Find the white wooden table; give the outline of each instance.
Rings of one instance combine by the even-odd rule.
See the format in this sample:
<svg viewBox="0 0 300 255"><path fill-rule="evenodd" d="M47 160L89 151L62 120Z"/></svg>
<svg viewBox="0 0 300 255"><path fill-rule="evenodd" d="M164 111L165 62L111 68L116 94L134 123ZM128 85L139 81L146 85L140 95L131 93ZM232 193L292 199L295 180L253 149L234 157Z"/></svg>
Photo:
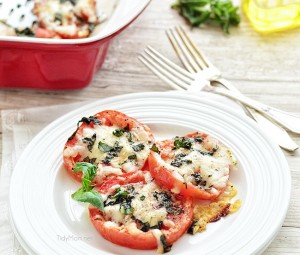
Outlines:
<svg viewBox="0 0 300 255"><path fill-rule="evenodd" d="M300 33L298 29L290 31L277 33L270 35L261 35L254 31L246 18L242 15L242 22L238 28L232 28L230 36L225 36L219 28L206 27L201 29L195 29L190 32L193 38L215 65L223 71L225 77L232 81L244 94L260 101L287 111L300 113ZM137 56L148 44L162 52L170 58L179 63L177 58L165 35L165 30L179 24L188 28L183 20L170 6L173 0L154 0L138 20L114 40L102 69L98 72L90 85L86 89L75 91L45 91L14 89L0 90L0 110L6 109L21 108L69 103L100 98L132 92L155 91L164 91L170 89L137 60ZM293 154L285 153L292 172L292 196L289 210L284 225L276 238L264 254L300 254L300 152L298 151ZM296 142L300 145L300 135L292 135ZM2 133L0 128L0 145Z"/></svg>

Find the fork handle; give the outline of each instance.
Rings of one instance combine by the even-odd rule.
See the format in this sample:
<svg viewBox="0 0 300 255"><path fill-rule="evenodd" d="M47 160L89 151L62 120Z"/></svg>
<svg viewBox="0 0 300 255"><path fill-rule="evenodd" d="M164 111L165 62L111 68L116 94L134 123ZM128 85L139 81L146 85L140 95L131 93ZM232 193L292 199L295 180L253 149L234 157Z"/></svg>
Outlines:
<svg viewBox="0 0 300 255"><path fill-rule="evenodd" d="M269 106L247 97L239 93L220 88L215 88L214 87L213 92L217 93L239 101L244 104L260 112L271 119L275 121L287 129L295 133L300 134L300 117L290 113Z"/></svg>
<svg viewBox="0 0 300 255"><path fill-rule="evenodd" d="M275 123L261 113L258 112L252 108L244 105L245 109L249 114L257 123L259 127L263 130L268 133L268 134L281 148L292 152L298 149L300 147L293 140L290 136L285 129ZM218 83L219 83L229 90L241 93L235 86L231 84L231 82L223 78L220 77L214 81Z"/></svg>

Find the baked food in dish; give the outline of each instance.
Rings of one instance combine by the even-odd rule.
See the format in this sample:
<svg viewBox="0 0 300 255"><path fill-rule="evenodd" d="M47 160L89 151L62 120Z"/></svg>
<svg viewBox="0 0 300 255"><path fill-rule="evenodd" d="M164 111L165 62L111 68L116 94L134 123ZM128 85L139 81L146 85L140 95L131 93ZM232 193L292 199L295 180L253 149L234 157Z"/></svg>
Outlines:
<svg viewBox="0 0 300 255"><path fill-rule="evenodd" d="M83 38L88 37L93 30L95 26L99 23L99 19L96 12L96 1L94 0L35 0L34 7L31 11L37 16L37 25L32 27L34 31L36 37L43 38L57 38L68 39Z"/></svg>
<svg viewBox="0 0 300 255"><path fill-rule="evenodd" d="M125 173L141 170L144 166L147 160L151 147L154 142L154 138L149 128L135 119L117 111L110 110L106 110L89 117L83 117L78 123L76 131L70 136L64 148L63 155L65 167L68 172L79 181L81 181L82 172L75 173L73 170L76 162L88 162L96 165L98 169L97 174L94 180L95 183L101 183L103 179L111 175L121 175Z"/></svg>
<svg viewBox="0 0 300 255"><path fill-rule="evenodd" d="M230 149L217 139L204 133L196 132L183 136L154 143L154 138L149 128L136 120L118 111L106 110L79 121L76 130L67 141L64 150L64 162L67 170L78 180L82 180L82 187L72 194L72 198L78 201L89 203L89 212L91 221L99 233L107 240L125 247L144 250L157 249L158 254L170 251L172 244L180 238L186 232L193 234L204 231L208 223L217 221L228 214L236 211L240 206L240 200L232 204L231 200L237 192L233 185L228 182L230 170L236 169L237 162Z"/></svg>
<svg viewBox="0 0 300 255"><path fill-rule="evenodd" d="M226 186L229 178L229 172L236 167L237 162L230 149L215 138L204 133L196 132L184 136L162 141L156 143L156 152L152 151L149 156L149 170L156 181L161 185L171 190L175 193L178 193L198 199L212 200L216 198L222 193Z"/></svg>
<svg viewBox="0 0 300 255"><path fill-rule="evenodd" d="M141 249L145 250L157 248L159 253L166 252L170 250L172 244L182 236L190 226L193 214L192 200L179 195L173 194L168 190L156 184L153 180L149 172L146 171L142 172L129 173L125 178L117 176L95 189L102 195L104 202L104 209L102 211L95 207L89 207L91 221L101 235L106 239L116 244L135 249Z"/></svg>

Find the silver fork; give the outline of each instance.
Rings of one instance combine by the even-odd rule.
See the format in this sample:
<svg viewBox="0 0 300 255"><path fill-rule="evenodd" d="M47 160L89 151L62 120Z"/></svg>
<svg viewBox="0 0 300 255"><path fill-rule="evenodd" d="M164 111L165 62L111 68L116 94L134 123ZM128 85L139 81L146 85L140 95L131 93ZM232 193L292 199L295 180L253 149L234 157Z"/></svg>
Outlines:
<svg viewBox="0 0 300 255"><path fill-rule="evenodd" d="M214 66L197 46L191 38L184 30L180 25L174 29L171 29L166 32L169 39L175 51L180 59L182 63L189 72L195 74L200 73L204 77L209 80L210 80L213 85L217 84L221 84L226 88L230 90L239 93L241 92L238 89L226 79L222 78L222 73ZM248 107L244 107L249 114L258 124L262 129L268 132L281 148L291 151L298 149L298 145L295 143L284 129L272 122L261 114L252 109Z"/></svg>
<svg viewBox="0 0 300 255"><path fill-rule="evenodd" d="M159 77L175 89L180 90L200 91L201 90L211 91L237 100L267 115L274 120L273 112L283 112L276 109L260 103L256 101L246 97L236 92L229 91L229 90L216 87L212 87L207 79L201 75L201 72L197 72L197 75L191 73L178 66L156 51L152 47L147 47L144 54L138 57L142 62ZM283 113L284 115L288 115L290 122L292 120L293 123L288 122L288 124L276 118L275 120L287 128L294 130L292 131L300 134L300 120L297 116L284 112ZM272 114L271 116L270 111Z"/></svg>

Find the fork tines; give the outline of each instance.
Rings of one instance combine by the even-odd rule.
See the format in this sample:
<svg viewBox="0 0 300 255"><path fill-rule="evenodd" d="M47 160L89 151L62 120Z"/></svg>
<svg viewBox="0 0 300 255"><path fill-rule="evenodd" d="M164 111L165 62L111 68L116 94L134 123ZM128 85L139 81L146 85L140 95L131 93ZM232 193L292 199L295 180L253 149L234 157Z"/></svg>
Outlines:
<svg viewBox="0 0 300 255"><path fill-rule="evenodd" d="M152 72L175 89L180 90L187 90L194 79L194 76L190 73L174 63L148 45L143 54L138 57L140 61L146 65Z"/></svg>
<svg viewBox="0 0 300 255"><path fill-rule="evenodd" d="M202 70L211 66L213 65L209 62L209 61L199 49L196 45L195 43L190 37L183 29L181 26L178 26L174 29L170 29L166 31L166 33L170 41L174 48L182 63L189 72L194 73L200 72Z"/></svg>

